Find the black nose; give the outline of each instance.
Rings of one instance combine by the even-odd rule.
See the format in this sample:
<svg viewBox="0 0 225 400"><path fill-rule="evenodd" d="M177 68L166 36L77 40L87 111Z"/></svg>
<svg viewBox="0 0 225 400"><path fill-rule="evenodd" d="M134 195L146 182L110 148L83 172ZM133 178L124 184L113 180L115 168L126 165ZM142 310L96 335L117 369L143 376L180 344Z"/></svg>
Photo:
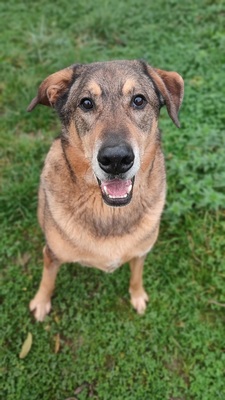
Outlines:
<svg viewBox="0 0 225 400"><path fill-rule="evenodd" d="M115 175L127 172L132 166L134 162L134 154L131 146L126 143L122 143L114 145L104 145L99 151L97 158L100 166L102 170L109 174Z"/></svg>

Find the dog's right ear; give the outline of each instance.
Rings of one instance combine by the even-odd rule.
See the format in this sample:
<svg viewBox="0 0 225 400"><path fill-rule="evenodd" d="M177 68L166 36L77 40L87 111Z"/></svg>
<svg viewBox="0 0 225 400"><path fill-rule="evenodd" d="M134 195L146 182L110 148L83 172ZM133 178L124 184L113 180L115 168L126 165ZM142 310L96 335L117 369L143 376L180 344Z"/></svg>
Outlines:
<svg viewBox="0 0 225 400"><path fill-rule="evenodd" d="M53 107L59 96L63 94L66 90L73 76L74 72L74 66L72 66L59 71L49 76L43 81L39 87L37 96L32 100L27 109L28 112L32 111L39 103L46 106L51 106Z"/></svg>
<svg viewBox="0 0 225 400"><path fill-rule="evenodd" d="M176 72L166 71L159 69L155 69L148 65L148 73L154 82L157 88L162 96L164 101L167 108L168 113L174 123L178 127L180 127L180 123L178 118L178 114L180 107L182 103L184 92L184 82L182 77Z"/></svg>

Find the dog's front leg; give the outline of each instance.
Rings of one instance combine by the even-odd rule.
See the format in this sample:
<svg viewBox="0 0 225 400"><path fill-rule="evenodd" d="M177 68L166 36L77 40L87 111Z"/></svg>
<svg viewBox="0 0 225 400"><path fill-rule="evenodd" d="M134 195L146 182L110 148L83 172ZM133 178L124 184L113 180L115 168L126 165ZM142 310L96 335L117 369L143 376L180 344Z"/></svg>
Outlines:
<svg viewBox="0 0 225 400"><path fill-rule="evenodd" d="M131 297L131 303L136 310L139 314L143 314L144 313L146 308L146 304L148 300L148 296L144 289L143 284L142 278L144 262L146 256L141 256L143 257L139 257L133 258L130 262L131 276L130 281L130 285L129 290Z"/></svg>
<svg viewBox="0 0 225 400"><path fill-rule="evenodd" d="M29 307L30 307L30 311L34 312L34 315L37 321L43 321L46 315L50 312L51 306L51 297L54 289L56 277L61 263L53 257L47 246L45 246L43 250L44 261L44 265L42 277L40 285L38 291L35 296L33 300L31 300Z"/></svg>

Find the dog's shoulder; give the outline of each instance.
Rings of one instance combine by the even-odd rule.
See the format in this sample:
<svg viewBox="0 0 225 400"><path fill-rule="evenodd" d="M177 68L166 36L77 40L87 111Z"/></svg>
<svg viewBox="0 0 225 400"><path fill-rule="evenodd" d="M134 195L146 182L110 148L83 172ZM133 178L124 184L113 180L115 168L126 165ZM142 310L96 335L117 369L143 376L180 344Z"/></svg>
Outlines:
<svg viewBox="0 0 225 400"><path fill-rule="evenodd" d="M46 187L46 183L50 190L54 190L59 189L63 185L64 187L69 184L70 184L71 180L71 175L67 163L66 157L64 153L60 137L54 140L52 144L46 157L41 177L41 182L45 183Z"/></svg>
<svg viewBox="0 0 225 400"><path fill-rule="evenodd" d="M52 169L54 169L56 173L57 171L58 170L60 169L58 168L64 164L64 158L63 151L61 143L61 138L59 137L57 137L53 142L47 154L44 165L44 170L48 171Z"/></svg>

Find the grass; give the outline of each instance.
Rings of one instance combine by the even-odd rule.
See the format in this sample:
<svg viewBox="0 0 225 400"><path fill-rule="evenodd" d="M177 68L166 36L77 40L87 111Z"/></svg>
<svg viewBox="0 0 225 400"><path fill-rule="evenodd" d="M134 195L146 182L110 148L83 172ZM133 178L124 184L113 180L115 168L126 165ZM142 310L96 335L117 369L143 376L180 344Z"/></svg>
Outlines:
<svg viewBox="0 0 225 400"><path fill-rule="evenodd" d="M0 211L1 229L0 259L1 263L1 319L0 392L3 400L64 400L68 399L129 400L210 400L225 398L225 338L224 334L225 312L225 263L224 259L225 237L225 197L224 182L225 108L224 63L225 37L224 22L225 8L223 0L151 1L80 1L22 1L9 0L1 5L1 78L0 89L1 111L1 207ZM131 308L127 289L129 275L128 265L110 275L73 265L64 265L58 277L52 312L43 324L35 323L28 310L28 302L35 292L41 275L43 238L36 220L37 192L39 176L47 150L60 128L53 111L41 107L31 114L26 113L26 107L34 96L38 85L47 75L75 62L86 62L125 58L145 58L155 66L179 72L185 78L185 98L180 115L182 128L177 131L163 109L161 121L168 179L168 194L158 242L146 262L144 277L145 286L150 296L150 303L144 317L138 317ZM26 358L21 360L18 355L29 331L33 335L32 347Z"/></svg>

